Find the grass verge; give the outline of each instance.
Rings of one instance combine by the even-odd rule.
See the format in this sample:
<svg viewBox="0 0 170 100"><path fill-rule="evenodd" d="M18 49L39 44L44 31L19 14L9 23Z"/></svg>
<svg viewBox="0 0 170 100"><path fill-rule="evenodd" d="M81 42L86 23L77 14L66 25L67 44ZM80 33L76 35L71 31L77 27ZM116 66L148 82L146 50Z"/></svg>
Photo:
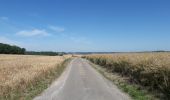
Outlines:
<svg viewBox="0 0 170 100"><path fill-rule="evenodd" d="M45 76L40 78L41 79L35 80L38 81L34 84L30 84L25 90L19 91L12 91L10 94L10 95L2 97L0 97L0 100L32 100L36 95L40 94L43 90L47 89L52 82L61 75L64 70L71 60L71 58L69 58L67 59L61 63L62 64L57 65L55 69L48 72L48 75Z"/></svg>
<svg viewBox="0 0 170 100"><path fill-rule="evenodd" d="M148 90L143 88L139 85L135 84L129 82L129 78L127 77L123 77L119 74L110 72L105 68L101 66L95 64L89 61L89 64L92 66L100 73L106 78L113 82L113 84L117 85L119 89L120 89L130 95L130 97L134 100L159 100L155 95L147 91Z"/></svg>

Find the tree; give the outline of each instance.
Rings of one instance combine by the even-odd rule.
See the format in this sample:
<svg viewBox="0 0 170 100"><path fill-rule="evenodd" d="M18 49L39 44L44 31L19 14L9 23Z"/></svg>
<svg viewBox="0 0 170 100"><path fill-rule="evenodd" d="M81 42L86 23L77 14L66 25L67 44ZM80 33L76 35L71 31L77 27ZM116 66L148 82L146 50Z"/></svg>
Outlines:
<svg viewBox="0 0 170 100"><path fill-rule="evenodd" d="M26 49L25 48L21 48L17 46L13 45L13 46L8 44L0 43L0 54L25 54Z"/></svg>

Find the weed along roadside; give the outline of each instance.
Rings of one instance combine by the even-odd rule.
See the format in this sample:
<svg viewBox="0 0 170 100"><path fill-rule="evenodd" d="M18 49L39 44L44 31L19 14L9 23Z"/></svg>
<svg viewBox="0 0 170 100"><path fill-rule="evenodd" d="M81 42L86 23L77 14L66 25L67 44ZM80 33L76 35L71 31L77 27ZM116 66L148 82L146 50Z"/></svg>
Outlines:
<svg viewBox="0 0 170 100"><path fill-rule="evenodd" d="M29 90L31 94L24 97L28 100L31 100L36 96L42 92L46 89L49 87L47 86L50 86L52 82L60 76L67 66L71 60L71 58L69 58L65 60L60 64L55 68L57 69L51 70L52 71L48 74L50 75L48 75L38 82L35 86L28 88L28 92Z"/></svg>
<svg viewBox="0 0 170 100"><path fill-rule="evenodd" d="M128 93L133 99L138 100L153 100L158 99L165 100L169 100L169 96L170 92L169 91L170 73L168 60L169 54L167 53L144 53L136 54L138 53L133 54L129 53L130 54L113 54L107 55L102 54L96 55L95 54L91 55L87 55L82 58L85 58L92 62L94 67L94 64L96 64L99 66L95 66L95 68L107 78L110 80L124 91Z"/></svg>
<svg viewBox="0 0 170 100"><path fill-rule="evenodd" d="M144 90L139 90L140 87L134 84L132 84L127 81L127 77L123 77L118 74L109 72L108 73L107 69L106 69L101 66L95 64L91 62L88 63L93 67L101 74L107 79L113 82L113 84L117 85L119 89L120 89L129 95L130 95L131 98L135 100L158 100L158 98L154 97L155 96L151 94Z"/></svg>
<svg viewBox="0 0 170 100"><path fill-rule="evenodd" d="M41 59L41 63L40 61L38 62L47 66L51 66L53 68L46 69L48 70L43 69L39 71L40 72L35 75L37 75L36 78L33 78L29 81L31 82L25 81L27 79L23 79L24 84L20 83L19 82L18 86L26 86L23 88L19 87L17 88L15 87L11 88L7 88L5 87L0 89L4 91L1 91L1 93L4 93L0 95L0 100L31 100L36 96L45 90L54 80L60 76L68 64L68 63L73 59L69 57L67 58L61 57L65 59L63 60L61 60L61 62L57 64L51 64L52 61L55 61L56 58L46 57L46 56L40 56L40 58L36 56L31 56L30 58L33 59L33 57L35 57L37 59ZM50 60L49 61L49 62L47 61L47 65L43 63L46 63L44 60ZM35 68L41 67L40 65ZM32 73L27 73L31 75ZM15 59L13 58L9 57L12 59ZM43 57L43 59L42 61L42 57ZM34 71L35 70L31 71L34 72ZM21 74L24 75L24 74L25 73ZM31 69L26 69L29 70ZM45 57L45 59L44 58Z"/></svg>

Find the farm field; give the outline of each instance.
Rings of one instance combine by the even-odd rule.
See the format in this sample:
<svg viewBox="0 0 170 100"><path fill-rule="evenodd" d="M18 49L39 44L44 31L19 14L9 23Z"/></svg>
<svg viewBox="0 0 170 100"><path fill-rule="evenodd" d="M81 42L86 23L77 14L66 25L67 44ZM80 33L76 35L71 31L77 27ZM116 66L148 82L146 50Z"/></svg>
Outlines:
<svg viewBox="0 0 170 100"><path fill-rule="evenodd" d="M149 88L149 90L158 90L169 98L170 98L170 53L116 53L114 54L93 54L85 56L87 59L94 63L102 66L107 69L107 71L115 73L114 72L120 73L119 74L122 76L127 76L131 79L130 80L145 87Z"/></svg>
<svg viewBox="0 0 170 100"><path fill-rule="evenodd" d="M13 97L12 91L13 92L17 93L18 91L22 91L26 89L28 86L32 86L38 82L40 80L48 76L51 72L51 71L56 70L56 69L62 62L68 58L70 57L68 56L41 56L23 55L0 55L0 94L1 98L3 96L8 96Z"/></svg>

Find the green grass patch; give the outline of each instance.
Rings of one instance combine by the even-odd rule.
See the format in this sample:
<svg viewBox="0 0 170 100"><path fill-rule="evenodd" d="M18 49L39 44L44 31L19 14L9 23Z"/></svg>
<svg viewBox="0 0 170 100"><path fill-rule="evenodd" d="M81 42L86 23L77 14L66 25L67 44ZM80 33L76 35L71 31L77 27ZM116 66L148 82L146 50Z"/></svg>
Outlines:
<svg viewBox="0 0 170 100"><path fill-rule="evenodd" d="M136 84L131 84L131 83L127 81L127 77L123 77L120 75L116 73L109 72L106 68L103 67L90 62L89 61L90 65L91 65L100 73L106 78L113 82L113 84L117 85L119 89L120 89L126 93L134 100L159 100L159 98L158 98L153 94L148 91L146 90L148 89L142 89L141 86L140 86Z"/></svg>

